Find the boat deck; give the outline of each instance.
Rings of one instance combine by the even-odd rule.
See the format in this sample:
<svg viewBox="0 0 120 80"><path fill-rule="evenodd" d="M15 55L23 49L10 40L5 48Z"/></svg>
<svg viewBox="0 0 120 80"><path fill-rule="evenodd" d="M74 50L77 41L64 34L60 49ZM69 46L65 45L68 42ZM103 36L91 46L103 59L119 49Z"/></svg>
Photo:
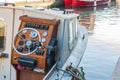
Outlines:
<svg viewBox="0 0 120 80"><path fill-rule="evenodd" d="M73 48L72 52L67 60L61 69L61 70L57 70L55 66L55 68L54 72L49 71L51 72L49 73L48 74L43 80L48 80L49 76L51 76L49 80L55 80L53 79L60 80L71 80L72 78L72 76L70 74L66 73L63 71L62 70L66 70L66 67L70 66L72 62L72 67L77 68L79 64L80 63L83 56L84 52L85 51L88 39L88 36L87 31L83 31L85 30L85 28L81 26L82 27L79 27L80 32L78 33L80 34L78 38L78 40L75 47Z"/></svg>

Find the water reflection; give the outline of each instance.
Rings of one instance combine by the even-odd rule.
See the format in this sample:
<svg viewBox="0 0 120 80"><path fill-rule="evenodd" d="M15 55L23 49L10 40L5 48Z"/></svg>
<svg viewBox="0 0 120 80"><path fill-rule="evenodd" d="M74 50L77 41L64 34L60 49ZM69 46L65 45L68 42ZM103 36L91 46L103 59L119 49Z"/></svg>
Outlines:
<svg viewBox="0 0 120 80"><path fill-rule="evenodd" d="M73 8L75 13L77 13L81 15L89 15L90 14L96 12L96 9L98 11L104 9L104 8L108 8L110 6L106 5L101 5L103 6L91 7L83 7ZM88 14L86 14L86 13L87 13Z"/></svg>
<svg viewBox="0 0 120 80"><path fill-rule="evenodd" d="M111 7L105 7L96 11L92 10L89 14L94 13L95 17L95 23L94 30L93 34L89 36L88 45L83 58L81 64L79 65L84 67L84 68L86 80L109 80L110 77L117 62L118 58L120 55L120 23L120 7L113 6ZM77 12L81 14L85 14L84 13L80 11L76 9L76 13Z"/></svg>

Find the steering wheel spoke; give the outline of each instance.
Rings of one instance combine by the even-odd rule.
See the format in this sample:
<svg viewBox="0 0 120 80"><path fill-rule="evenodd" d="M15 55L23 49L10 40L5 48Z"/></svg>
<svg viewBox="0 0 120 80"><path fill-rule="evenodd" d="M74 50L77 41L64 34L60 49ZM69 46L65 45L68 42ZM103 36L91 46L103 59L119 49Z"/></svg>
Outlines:
<svg viewBox="0 0 120 80"><path fill-rule="evenodd" d="M26 40L19 34L18 33L18 37L19 37L24 41Z"/></svg>

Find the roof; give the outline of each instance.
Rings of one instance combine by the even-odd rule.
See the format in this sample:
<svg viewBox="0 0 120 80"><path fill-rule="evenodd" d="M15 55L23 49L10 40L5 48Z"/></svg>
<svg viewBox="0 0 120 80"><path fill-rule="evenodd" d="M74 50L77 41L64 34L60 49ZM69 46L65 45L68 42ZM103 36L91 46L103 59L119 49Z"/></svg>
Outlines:
<svg viewBox="0 0 120 80"><path fill-rule="evenodd" d="M52 9L48 9L38 8L32 8L26 7L28 8L24 7L16 7L4 6L0 6L0 8L8 8L6 9L10 8L9 9L21 10L32 11L38 13L44 14L57 17L65 19L67 19L79 16L78 14L74 13L72 13L64 14L64 11Z"/></svg>

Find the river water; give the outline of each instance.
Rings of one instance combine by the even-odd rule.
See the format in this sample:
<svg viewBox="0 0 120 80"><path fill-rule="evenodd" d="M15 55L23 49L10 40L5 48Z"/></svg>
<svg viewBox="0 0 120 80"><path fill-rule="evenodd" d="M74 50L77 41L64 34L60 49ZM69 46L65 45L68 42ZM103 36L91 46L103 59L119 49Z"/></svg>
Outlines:
<svg viewBox="0 0 120 80"><path fill-rule="evenodd" d="M98 10L93 9L92 13L95 15L95 20L93 34L89 34L89 37L87 47L82 60L79 66L82 66L84 68L85 76L86 80L109 80L111 76L115 66L117 62L119 57L120 57L120 6L108 6L101 8Z"/></svg>

